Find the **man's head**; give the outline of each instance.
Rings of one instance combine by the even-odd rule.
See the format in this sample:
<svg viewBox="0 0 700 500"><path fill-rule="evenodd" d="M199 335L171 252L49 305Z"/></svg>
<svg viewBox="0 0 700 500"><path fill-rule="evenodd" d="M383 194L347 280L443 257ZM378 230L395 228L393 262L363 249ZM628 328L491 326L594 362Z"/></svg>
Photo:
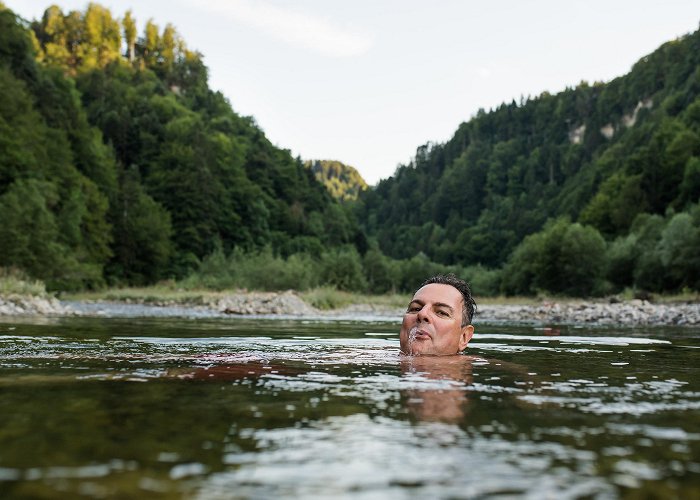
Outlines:
<svg viewBox="0 0 700 500"><path fill-rule="evenodd" d="M400 334L401 351L405 354L446 355L456 355L466 347L474 332L471 321L476 309L476 304L467 283L453 275L437 275L425 281L415 293L404 316Z"/></svg>

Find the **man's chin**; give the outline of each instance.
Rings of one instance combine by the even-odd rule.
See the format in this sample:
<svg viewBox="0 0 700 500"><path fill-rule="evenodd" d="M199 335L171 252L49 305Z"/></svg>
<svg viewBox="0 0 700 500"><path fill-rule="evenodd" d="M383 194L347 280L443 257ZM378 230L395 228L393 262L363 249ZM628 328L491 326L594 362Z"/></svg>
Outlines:
<svg viewBox="0 0 700 500"><path fill-rule="evenodd" d="M437 354L433 351L432 346L427 342L415 342L410 345L401 348L401 353L405 355L412 356L433 356Z"/></svg>

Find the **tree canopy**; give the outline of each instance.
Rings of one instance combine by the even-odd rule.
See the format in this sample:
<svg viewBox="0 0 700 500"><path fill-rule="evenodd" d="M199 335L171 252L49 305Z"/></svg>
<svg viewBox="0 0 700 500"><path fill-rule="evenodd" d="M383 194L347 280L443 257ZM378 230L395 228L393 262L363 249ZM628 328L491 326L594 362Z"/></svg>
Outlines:
<svg viewBox="0 0 700 500"><path fill-rule="evenodd" d="M593 287L587 285L577 291L550 282L544 267L533 271L531 260L553 236L557 243L545 252L560 252L572 230L588 241L597 240L595 255L601 255L600 242L613 246L630 235L641 216L658 215L660 225L676 212L691 212L700 198L700 30L667 43L638 62L629 73L608 83L582 84L553 96L548 93L503 104L488 112L482 110L458 128L453 137L444 144L429 143L418 148L412 162L398 167L394 175L361 195L356 214L370 237L376 239L382 252L394 258L409 258L419 251L435 262L452 265L504 268L506 275L518 268L516 275L504 276L503 290L524 293L539 289L562 293L592 293ZM643 283L629 275L608 290L629 286L643 286L658 290L678 289L681 282ZM605 266L594 266L601 279L605 280ZM590 232L594 231L605 239L601 241ZM638 262L632 266L638 270L642 264Z"/></svg>
<svg viewBox="0 0 700 500"><path fill-rule="evenodd" d="M92 2L82 11L66 12L52 5L39 20L25 21L0 4L0 258L0 267L18 267L55 290L98 287L108 284L149 284L165 278L266 287L331 285L344 289L370 291L409 290L434 272L455 272L474 282L477 294L514 293L604 294L629 288L657 291L700 290L700 55L700 31L667 43L635 64L629 73L606 83L581 83L556 95L544 93L481 111L459 126L450 141L419 146L413 159L375 187L368 188L355 169L336 161L304 161L271 144L253 118L237 114L223 95L210 89L202 55L188 47L173 25L159 26L152 18L140 24L129 10L120 17Z"/></svg>
<svg viewBox="0 0 700 500"><path fill-rule="evenodd" d="M106 8L91 2L85 11L62 12L58 6L49 7L42 18L27 24L4 7L0 12L0 84L5 96L0 105L0 207L4 236L0 256L0 266L18 266L56 288L100 286L104 283L147 283L168 277L184 277L220 245L227 253L236 248L253 251L268 246L282 255L327 246L348 244L360 238L357 222L346 214L299 159L272 145L252 118L237 115L223 95L208 88L207 71L199 54L190 50L172 25L160 28L149 19L138 36L137 23L129 11L120 20Z"/></svg>

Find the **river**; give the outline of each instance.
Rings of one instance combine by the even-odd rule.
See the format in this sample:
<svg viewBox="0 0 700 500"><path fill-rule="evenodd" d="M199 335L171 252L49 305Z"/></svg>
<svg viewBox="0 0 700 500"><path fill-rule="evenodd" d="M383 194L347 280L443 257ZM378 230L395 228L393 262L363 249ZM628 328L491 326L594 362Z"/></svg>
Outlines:
<svg viewBox="0 0 700 500"><path fill-rule="evenodd" d="M465 355L446 359L401 357L398 352L398 319L353 320L238 318L38 318L24 320L0 317L0 498L92 497L97 498L417 498L696 498L700 497L700 328L651 328L582 327L546 325L481 324Z"/></svg>

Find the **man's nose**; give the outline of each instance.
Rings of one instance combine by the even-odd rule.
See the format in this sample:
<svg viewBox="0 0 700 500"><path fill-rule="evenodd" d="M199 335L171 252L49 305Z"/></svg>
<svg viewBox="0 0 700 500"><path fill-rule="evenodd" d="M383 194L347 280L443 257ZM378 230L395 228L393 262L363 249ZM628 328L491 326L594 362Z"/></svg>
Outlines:
<svg viewBox="0 0 700 500"><path fill-rule="evenodd" d="M428 309L427 307L423 307L418 311L417 316L417 320L420 321L425 321L425 322L429 321L428 316Z"/></svg>

